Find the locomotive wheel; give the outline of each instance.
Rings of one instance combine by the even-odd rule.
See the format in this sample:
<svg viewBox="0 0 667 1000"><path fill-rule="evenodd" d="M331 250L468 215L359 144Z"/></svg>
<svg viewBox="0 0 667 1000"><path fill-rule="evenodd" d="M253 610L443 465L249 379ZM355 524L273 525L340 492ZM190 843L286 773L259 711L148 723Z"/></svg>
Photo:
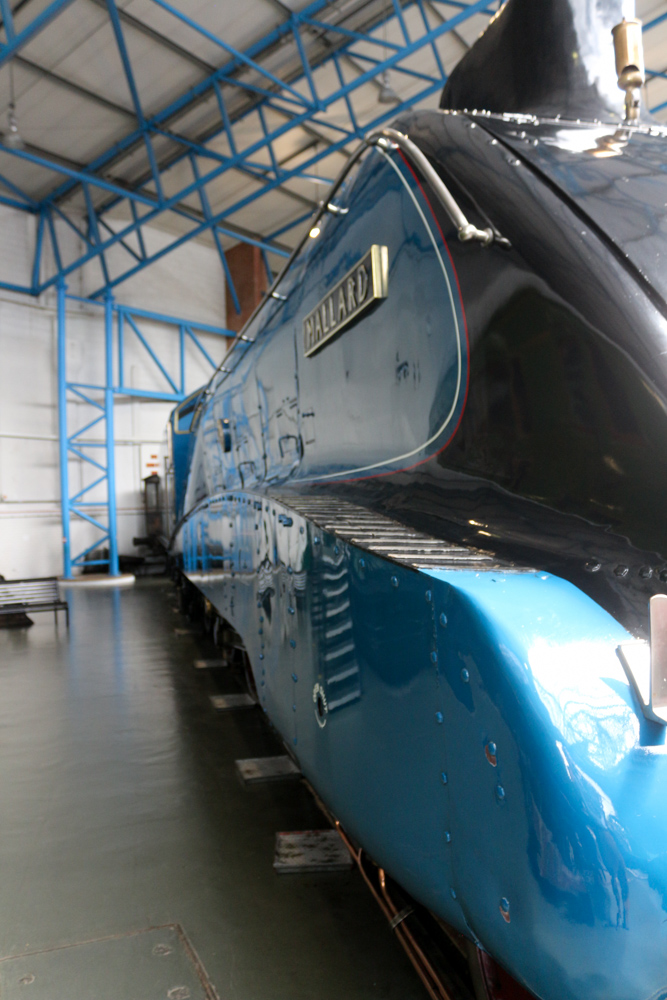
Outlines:
<svg viewBox="0 0 667 1000"><path fill-rule="evenodd" d="M248 693L256 703L259 703L259 697L251 663L240 637L226 621L213 611L206 616L207 628L211 635L214 646L224 652L227 661L235 671L242 670L245 686Z"/></svg>
<svg viewBox="0 0 667 1000"><path fill-rule="evenodd" d="M534 995L530 993L513 979L489 954L472 943L469 943L469 966L475 990L476 1000L535 1000Z"/></svg>
<svg viewBox="0 0 667 1000"><path fill-rule="evenodd" d="M214 628L218 617L209 600L204 597L203 606L203 618L204 632L209 635L213 635Z"/></svg>

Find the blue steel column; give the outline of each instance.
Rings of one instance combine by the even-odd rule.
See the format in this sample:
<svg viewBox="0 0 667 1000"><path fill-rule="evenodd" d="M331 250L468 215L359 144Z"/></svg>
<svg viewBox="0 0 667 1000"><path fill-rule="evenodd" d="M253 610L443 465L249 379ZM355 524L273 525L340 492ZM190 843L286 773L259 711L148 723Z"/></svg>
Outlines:
<svg viewBox="0 0 667 1000"><path fill-rule="evenodd" d="M63 575L67 581L72 578L72 561L70 551L69 516L69 477L67 471L67 351L67 327L65 315L67 285L62 280L58 282L58 435L60 439L60 508L63 530Z"/></svg>
<svg viewBox="0 0 667 1000"><path fill-rule="evenodd" d="M109 291L105 295L105 342L106 364L105 402L106 432L106 451L108 506L109 566L109 574L113 576L119 576L117 536L115 466L114 406L113 377L113 295Z"/></svg>
<svg viewBox="0 0 667 1000"><path fill-rule="evenodd" d="M57 320L58 396L60 471L63 560L63 575L65 579L71 578L70 521L68 466L67 398L66 351L66 283L61 279L58 283Z"/></svg>

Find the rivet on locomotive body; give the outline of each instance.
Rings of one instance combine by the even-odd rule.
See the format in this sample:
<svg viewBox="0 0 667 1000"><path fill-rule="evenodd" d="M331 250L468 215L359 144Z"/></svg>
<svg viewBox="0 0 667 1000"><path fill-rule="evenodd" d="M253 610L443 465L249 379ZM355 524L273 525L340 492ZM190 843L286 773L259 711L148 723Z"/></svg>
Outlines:
<svg viewBox="0 0 667 1000"><path fill-rule="evenodd" d="M442 724L444 720L444 718L442 712L438 711L435 716L437 724Z"/></svg>
<svg viewBox="0 0 667 1000"><path fill-rule="evenodd" d="M447 624L447 617L445 613L441 613L439 617L439 622L442 627L445 627Z"/></svg>
<svg viewBox="0 0 667 1000"><path fill-rule="evenodd" d="M394 587L398 587L399 583L398 579L396 576L392 576L390 581L392 586Z"/></svg>
<svg viewBox="0 0 667 1000"><path fill-rule="evenodd" d="M451 843L451 835L449 831L445 831L445 839L446 843Z"/></svg>
<svg viewBox="0 0 667 1000"><path fill-rule="evenodd" d="M429 589L425 593L425 598L428 603L430 603L432 599L432 593Z"/></svg>
<svg viewBox="0 0 667 1000"><path fill-rule="evenodd" d="M441 779L443 784L447 784L448 782L448 777L446 773L442 771L441 775Z"/></svg>
<svg viewBox="0 0 667 1000"><path fill-rule="evenodd" d="M506 795L503 785L498 784L496 787L496 795L499 801L503 801L505 799Z"/></svg>
<svg viewBox="0 0 667 1000"><path fill-rule="evenodd" d="M461 670L461 677L464 683L469 683L470 676L468 671L466 667Z"/></svg>
<svg viewBox="0 0 667 1000"><path fill-rule="evenodd" d="M438 655L436 651L432 651L430 654L430 658L433 663L437 663L438 659Z"/></svg>
<svg viewBox="0 0 667 1000"><path fill-rule="evenodd" d="M511 920L510 913L510 905L508 899L505 897L503 897L500 902L500 911L503 918L508 924Z"/></svg>

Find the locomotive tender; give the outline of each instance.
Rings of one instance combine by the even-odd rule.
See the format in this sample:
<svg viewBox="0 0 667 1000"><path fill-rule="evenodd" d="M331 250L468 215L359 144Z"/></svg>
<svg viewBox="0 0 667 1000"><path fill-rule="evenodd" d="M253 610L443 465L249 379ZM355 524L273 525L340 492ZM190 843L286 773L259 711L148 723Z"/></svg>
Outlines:
<svg viewBox="0 0 667 1000"><path fill-rule="evenodd" d="M172 546L185 576L244 640L259 702L346 833L410 895L500 964L530 994L545 1000L656 1000L667 997L667 757L662 692L667 558L667 131L642 118L636 100L642 69L631 20L616 31L616 73L611 29L634 14L623 0L509 0L445 85L441 110L411 113L367 140L352 158L302 242L209 384L172 414L177 520Z"/></svg>

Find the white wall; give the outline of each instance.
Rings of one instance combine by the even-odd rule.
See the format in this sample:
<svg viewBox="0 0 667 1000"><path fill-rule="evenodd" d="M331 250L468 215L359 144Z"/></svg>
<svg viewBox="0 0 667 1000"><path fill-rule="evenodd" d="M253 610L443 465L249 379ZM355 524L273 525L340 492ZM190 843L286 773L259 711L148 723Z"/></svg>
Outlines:
<svg viewBox="0 0 667 1000"><path fill-rule="evenodd" d="M9 579L62 573L57 392L56 293L48 292L39 299L0 291L0 573ZM216 326L225 326L225 289L219 258L213 248L197 242L186 244L114 290L118 302ZM119 552L133 554L132 537L144 534L141 479L150 472L144 466L163 438L171 404L118 397L115 405L116 467ZM104 380L103 310L69 301L67 323L68 380L99 384ZM34 240L34 219L0 206L0 281L24 282ZM127 330L125 352L125 381L134 387L168 392L168 386L135 335ZM143 321L139 327L173 378L178 372L178 345L176 332L160 324ZM189 342L186 351L186 392L192 391L209 379L212 370L195 346ZM88 294L101 283L94 264L69 279L69 290L76 295ZM92 480L95 471L74 456L69 459L70 495ZM92 543L98 532L80 520L71 522L73 554ZM91 420L95 412L84 404L70 401L68 408L70 432ZM224 353L225 340L208 333L199 336L208 353L219 363ZM150 252L167 241L164 232L145 230L144 237ZM86 433L86 441L103 438L103 424ZM95 502L104 496L99 489L84 498ZM103 460L102 449L89 449L91 456ZM91 508L93 516L102 512Z"/></svg>

